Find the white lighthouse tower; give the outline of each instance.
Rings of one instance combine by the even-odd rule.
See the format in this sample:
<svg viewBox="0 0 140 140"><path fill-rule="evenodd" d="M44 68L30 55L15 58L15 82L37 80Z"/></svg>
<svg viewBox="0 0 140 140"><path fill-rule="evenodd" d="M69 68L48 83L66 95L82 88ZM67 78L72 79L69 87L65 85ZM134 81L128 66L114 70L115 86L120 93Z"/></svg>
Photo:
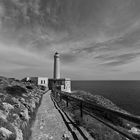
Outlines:
<svg viewBox="0 0 140 140"><path fill-rule="evenodd" d="M54 56L54 69L53 78L56 79L60 79L60 55L57 51Z"/></svg>
<svg viewBox="0 0 140 140"><path fill-rule="evenodd" d="M56 90L54 89L60 90L66 92L71 92L71 80L68 78L60 78L60 55L57 51L54 55L54 66L53 75L53 79L49 79L48 85L50 90Z"/></svg>

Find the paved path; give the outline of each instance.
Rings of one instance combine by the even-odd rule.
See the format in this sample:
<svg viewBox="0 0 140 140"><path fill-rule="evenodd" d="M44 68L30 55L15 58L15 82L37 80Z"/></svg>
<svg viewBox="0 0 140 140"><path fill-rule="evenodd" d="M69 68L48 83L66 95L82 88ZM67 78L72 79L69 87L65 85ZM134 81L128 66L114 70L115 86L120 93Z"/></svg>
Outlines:
<svg viewBox="0 0 140 140"><path fill-rule="evenodd" d="M37 113L36 119L33 126L31 130L32 130L32 134L30 140L62 140L63 133L64 134L66 134L70 136L70 140L73 140L70 133L69 132L61 116L58 111L55 107L54 104L51 99L50 95L50 91L49 91L45 94L44 94L41 105L40 106Z"/></svg>
<svg viewBox="0 0 140 140"><path fill-rule="evenodd" d="M81 127L76 126L75 124L67 114L60 109L54 101L53 99L52 101L50 94L52 92L48 91L47 93L43 95L43 98L40 106L38 110L35 122L31 129L32 130L32 134L30 140L93 140L89 134ZM62 139L63 135L65 135L69 137L69 139Z"/></svg>

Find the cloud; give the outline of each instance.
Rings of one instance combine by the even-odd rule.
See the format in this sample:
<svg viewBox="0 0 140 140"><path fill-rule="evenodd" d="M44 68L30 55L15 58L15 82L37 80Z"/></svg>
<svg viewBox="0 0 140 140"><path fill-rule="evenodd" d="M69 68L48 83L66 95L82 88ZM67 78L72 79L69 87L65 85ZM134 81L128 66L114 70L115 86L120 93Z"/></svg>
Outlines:
<svg viewBox="0 0 140 140"><path fill-rule="evenodd" d="M55 51L61 52L62 72L68 74L75 78L78 71L77 78L86 77L85 73L88 73L88 78L101 77L108 77L103 73L107 68L109 69L108 76L115 72L118 75L125 70L126 63L130 71L132 64L139 58L140 47L140 14L140 1L138 0L91 0L63 0L59 1L53 0L29 0L31 1L23 0L0 0L0 65L2 65L1 71L8 70L21 75L20 72L31 74L39 74L39 71L43 76L46 70L50 71L53 67L53 55Z"/></svg>
<svg viewBox="0 0 140 140"><path fill-rule="evenodd" d="M66 54L61 54L61 60L63 64L64 62L64 64L76 62L78 58L78 56L72 53L64 53Z"/></svg>
<svg viewBox="0 0 140 140"><path fill-rule="evenodd" d="M99 56L94 58L101 59L105 62L101 64L103 65L108 66L118 66L129 63L133 62L137 57L140 57L140 52L135 52L137 53L130 53L114 56Z"/></svg>
<svg viewBox="0 0 140 140"><path fill-rule="evenodd" d="M17 46L18 47L12 46L8 47L8 46L4 44L0 44L0 64L4 66L2 66L3 69L7 69L7 65L9 67L9 71L11 68L12 70L16 69L31 68L38 68L42 67L42 69L45 65L46 64L50 65L50 60L45 58L45 57L30 52Z"/></svg>

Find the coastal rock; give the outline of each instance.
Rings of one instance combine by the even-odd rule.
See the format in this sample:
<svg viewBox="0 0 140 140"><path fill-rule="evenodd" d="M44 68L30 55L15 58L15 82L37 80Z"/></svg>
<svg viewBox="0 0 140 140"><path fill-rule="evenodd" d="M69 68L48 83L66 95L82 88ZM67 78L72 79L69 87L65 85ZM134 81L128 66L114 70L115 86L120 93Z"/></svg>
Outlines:
<svg viewBox="0 0 140 140"><path fill-rule="evenodd" d="M22 112L20 112L20 118L23 120L29 121L30 118L29 115L27 107L26 109L22 110Z"/></svg>
<svg viewBox="0 0 140 140"><path fill-rule="evenodd" d="M9 114L9 111L13 109L14 109L14 105L13 107L11 104L5 102L1 104L3 104L3 107L6 113Z"/></svg>
<svg viewBox="0 0 140 140"><path fill-rule="evenodd" d="M35 97L34 99L37 104L39 104L40 98L39 97Z"/></svg>
<svg viewBox="0 0 140 140"><path fill-rule="evenodd" d="M30 84L22 82L13 78L8 78L0 77L0 128L2 128L0 134L0 140L21 140L25 139L26 140L28 137L29 133L28 131L32 121L28 121L31 119L29 118L33 118L35 114L35 112L38 106L42 95L42 91L35 85L31 83ZM10 138L8 138L9 136L4 133L5 132L10 135L10 136ZM6 129L10 131L8 131L4 130ZM11 137L11 136L15 136L13 137Z"/></svg>
<svg viewBox="0 0 140 140"><path fill-rule="evenodd" d="M61 140L70 140L70 138L69 134L65 133L62 135L62 136Z"/></svg>
<svg viewBox="0 0 140 140"><path fill-rule="evenodd" d="M27 97L29 96L26 94L22 94L22 96L26 98Z"/></svg>
<svg viewBox="0 0 140 140"><path fill-rule="evenodd" d="M3 127L1 127L0 130L0 140L5 140L9 139L12 134L12 132L7 129Z"/></svg>
<svg viewBox="0 0 140 140"><path fill-rule="evenodd" d="M25 103L25 99L21 97L20 96L19 101L24 104Z"/></svg>
<svg viewBox="0 0 140 140"><path fill-rule="evenodd" d="M14 127L16 134L16 140L23 140L23 135L22 130L21 130L15 126Z"/></svg>
<svg viewBox="0 0 140 140"><path fill-rule="evenodd" d="M16 97L12 97L11 100L11 104L19 104L19 102L17 98Z"/></svg>
<svg viewBox="0 0 140 140"><path fill-rule="evenodd" d="M34 109L36 108L35 100L34 99L30 99L29 103L31 108Z"/></svg>
<svg viewBox="0 0 140 140"><path fill-rule="evenodd" d="M6 116L2 110L0 110L0 118L5 121L7 121L7 114Z"/></svg>
<svg viewBox="0 0 140 140"><path fill-rule="evenodd" d="M0 93L0 98L1 100L5 100L6 96L4 93Z"/></svg>
<svg viewBox="0 0 140 140"><path fill-rule="evenodd" d="M22 120L21 122L21 120L18 114L13 114L12 119L13 117L13 125L19 128L20 128Z"/></svg>
<svg viewBox="0 0 140 140"><path fill-rule="evenodd" d="M128 131L134 134L139 135L140 135L140 129L136 127L132 127L131 130Z"/></svg>

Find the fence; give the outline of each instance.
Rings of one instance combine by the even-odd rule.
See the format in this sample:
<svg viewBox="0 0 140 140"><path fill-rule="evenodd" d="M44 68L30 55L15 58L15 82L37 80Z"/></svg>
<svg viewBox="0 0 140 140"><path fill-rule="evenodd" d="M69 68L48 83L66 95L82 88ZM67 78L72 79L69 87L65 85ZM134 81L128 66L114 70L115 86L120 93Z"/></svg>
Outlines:
<svg viewBox="0 0 140 140"><path fill-rule="evenodd" d="M94 111L99 111L105 113L112 114L117 117L120 118L122 118L130 122L131 122L135 123L139 125L140 123L140 117L130 114L125 113L111 109L109 109L100 105L98 105L94 103L90 100L85 100L82 98L77 97L72 94L66 92L58 91L60 90L56 90L52 92L53 94L54 99L59 98L59 102L61 102L61 100L65 100L66 101L66 105L67 107L69 106L69 102L74 101L72 102L77 102L75 103L79 106L80 112L80 116L83 117L83 113L85 113L95 118L99 121L111 128L119 133L123 136L131 140L136 140L140 139L139 137L138 139L130 134L130 133L119 130L118 128L112 125L101 118L95 115L94 116Z"/></svg>

